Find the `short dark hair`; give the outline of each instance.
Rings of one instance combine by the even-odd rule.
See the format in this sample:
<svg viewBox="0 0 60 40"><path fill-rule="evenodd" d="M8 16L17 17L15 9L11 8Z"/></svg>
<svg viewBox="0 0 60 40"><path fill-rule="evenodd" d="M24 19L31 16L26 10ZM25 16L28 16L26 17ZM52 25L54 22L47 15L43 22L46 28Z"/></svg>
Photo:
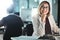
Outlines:
<svg viewBox="0 0 60 40"><path fill-rule="evenodd" d="M13 13L19 16L20 15L19 12L17 12Z"/></svg>

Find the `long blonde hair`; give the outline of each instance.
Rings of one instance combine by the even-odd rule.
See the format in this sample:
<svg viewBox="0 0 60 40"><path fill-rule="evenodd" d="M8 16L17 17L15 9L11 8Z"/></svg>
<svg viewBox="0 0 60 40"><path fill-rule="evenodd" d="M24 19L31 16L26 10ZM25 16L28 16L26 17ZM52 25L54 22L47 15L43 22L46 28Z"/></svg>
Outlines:
<svg viewBox="0 0 60 40"><path fill-rule="evenodd" d="M47 3L49 6L49 12L47 14L48 17L50 14L50 6L49 2L45 1L42 1L40 5L39 3L38 10L40 17L42 13L40 11L41 8L44 3Z"/></svg>

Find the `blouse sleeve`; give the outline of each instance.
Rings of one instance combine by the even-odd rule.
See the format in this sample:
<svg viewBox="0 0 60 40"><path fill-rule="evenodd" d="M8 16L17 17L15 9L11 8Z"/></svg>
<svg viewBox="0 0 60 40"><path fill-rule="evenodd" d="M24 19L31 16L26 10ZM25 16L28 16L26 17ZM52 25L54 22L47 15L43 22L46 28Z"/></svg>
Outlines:
<svg viewBox="0 0 60 40"><path fill-rule="evenodd" d="M54 19L52 15L51 17L53 25L53 31L57 33L59 32L59 30L57 24L56 24Z"/></svg>
<svg viewBox="0 0 60 40"><path fill-rule="evenodd" d="M37 33L39 27L38 23L38 19L36 17L32 17L33 28L36 33Z"/></svg>
<svg viewBox="0 0 60 40"><path fill-rule="evenodd" d="M34 32L40 35L43 31L41 31L45 29L43 29L45 22L44 24L41 20L41 16L40 19L40 21L38 17L32 17L32 20Z"/></svg>

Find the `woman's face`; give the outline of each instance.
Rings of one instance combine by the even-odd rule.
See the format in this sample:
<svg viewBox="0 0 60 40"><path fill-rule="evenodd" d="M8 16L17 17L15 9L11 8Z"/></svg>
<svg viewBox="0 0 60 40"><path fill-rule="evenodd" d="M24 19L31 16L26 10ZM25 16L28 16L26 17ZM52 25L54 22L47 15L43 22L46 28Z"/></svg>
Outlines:
<svg viewBox="0 0 60 40"><path fill-rule="evenodd" d="M47 15L47 14L49 11L49 5L46 3L45 3L41 6L40 10L41 14Z"/></svg>

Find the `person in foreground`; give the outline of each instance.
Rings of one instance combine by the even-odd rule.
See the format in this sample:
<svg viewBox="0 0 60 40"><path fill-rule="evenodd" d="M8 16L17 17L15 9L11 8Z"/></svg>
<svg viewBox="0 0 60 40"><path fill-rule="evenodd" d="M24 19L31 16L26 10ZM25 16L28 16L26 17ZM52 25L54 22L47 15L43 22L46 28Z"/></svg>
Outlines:
<svg viewBox="0 0 60 40"><path fill-rule="evenodd" d="M55 33L59 33L59 29L55 22L55 21L52 14L50 12L50 8L51 10L49 2L45 1L42 1L40 5L39 3L38 12L38 13L32 17L33 29L34 29L33 36L37 36L42 37L42 36L50 34L50 35Z"/></svg>
<svg viewBox="0 0 60 40"><path fill-rule="evenodd" d="M5 31L3 36L3 40L11 40L11 37L17 37L22 35L22 30L23 22L21 18L19 17L19 13L17 12L14 14L8 15L8 16L3 18L0 22L0 27L3 26L5 27Z"/></svg>

